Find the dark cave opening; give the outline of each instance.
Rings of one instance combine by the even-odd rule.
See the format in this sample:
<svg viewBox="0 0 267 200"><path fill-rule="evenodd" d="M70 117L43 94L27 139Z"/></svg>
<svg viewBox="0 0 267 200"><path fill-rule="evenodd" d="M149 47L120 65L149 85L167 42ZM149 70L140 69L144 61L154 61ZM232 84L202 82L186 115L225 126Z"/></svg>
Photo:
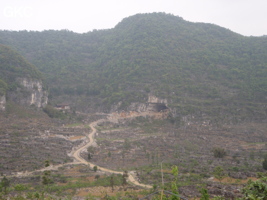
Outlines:
<svg viewBox="0 0 267 200"><path fill-rule="evenodd" d="M163 103L156 103L153 105L153 109L157 112L160 112L165 110L169 108Z"/></svg>

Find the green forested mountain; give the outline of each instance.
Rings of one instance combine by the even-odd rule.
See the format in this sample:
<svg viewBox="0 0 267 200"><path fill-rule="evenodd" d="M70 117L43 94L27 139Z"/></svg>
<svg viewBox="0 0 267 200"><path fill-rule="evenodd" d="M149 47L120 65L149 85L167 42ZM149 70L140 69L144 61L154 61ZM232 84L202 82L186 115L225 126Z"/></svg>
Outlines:
<svg viewBox="0 0 267 200"><path fill-rule="evenodd" d="M16 82L16 78L29 78L42 79L41 74L39 70L34 66L26 61L20 54L10 48L10 47L0 44L0 95L1 95L5 94L7 90L13 90L18 86Z"/></svg>
<svg viewBox="0 0 267 200"><path fill-rule="evenodd" d="M69 101L75 101L75 106L79 109L85 109L91 107L98 107L105 111L109 110L112 105L122 102L120 109L124 109L132 102L145 102L149 93L168 100L168 106L176 111L177 116L192 114L200 116L204 114L211 116L213 120L224 120L228 117L231 121L250 120L259 120L266 119L267 88L267 37L245 37L218 26L210 24L188 22L179 17L162 13L154 13L152 14L139 14L124 19L112 29L106 30L97 30L83 34L74 33L66 30L58 31L51 30L42 32L26 31L13 32L9 31L0 31L0 43L11 46L16 49L40 70L44 73L49 87L52 102L59 102L68 97Z"/></svg>

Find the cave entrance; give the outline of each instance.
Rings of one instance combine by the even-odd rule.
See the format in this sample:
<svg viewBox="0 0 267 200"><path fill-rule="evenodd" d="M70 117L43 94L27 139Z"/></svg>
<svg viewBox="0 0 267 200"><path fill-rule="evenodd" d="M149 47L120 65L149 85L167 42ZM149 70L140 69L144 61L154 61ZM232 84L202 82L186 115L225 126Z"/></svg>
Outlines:
<svg viewBox="0 0 267 200"><path fill-rule="evenodd" d="M168 109L168 107L163 103L154 103L153 106L153 110L157 112L160 112Z"/></svg>

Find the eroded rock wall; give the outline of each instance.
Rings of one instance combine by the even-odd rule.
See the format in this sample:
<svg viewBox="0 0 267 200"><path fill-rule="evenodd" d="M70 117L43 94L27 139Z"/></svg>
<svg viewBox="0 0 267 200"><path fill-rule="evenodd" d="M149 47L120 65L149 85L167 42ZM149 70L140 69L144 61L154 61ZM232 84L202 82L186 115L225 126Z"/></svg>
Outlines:
<svg viewBox="0 0 267 200"><path fill-rule="evenodd" d="M6 105L6 96L4 95L2 96L0 96L0 111L5 111Z"/></svg>
<svg viewBox="0 0 267 200"><path fill-rule="evenodd" d="M32 79L28 78L19 78L15 81L20 85L20 87L16 89L18 90L8 93L8 98L13 101L21 105L29 106L33 105L37 107L38 108L44 107L47 105L48 101L48 92L43 89L43 84L41 80Z"/></svg>
<svg viewBox="0 0 267 200"><path fill-rule="evenodd" d="M167 99L162 99L157 97L153 95L149 95L148 98L148 103L156 104L155 103L161 104L165 104L167 107L168 102Z"/></svg>

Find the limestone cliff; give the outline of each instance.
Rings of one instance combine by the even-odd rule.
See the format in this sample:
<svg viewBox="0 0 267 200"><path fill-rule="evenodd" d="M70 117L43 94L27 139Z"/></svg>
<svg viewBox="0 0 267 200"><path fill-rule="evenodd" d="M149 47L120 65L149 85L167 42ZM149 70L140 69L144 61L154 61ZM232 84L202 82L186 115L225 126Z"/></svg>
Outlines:
<svg viewBox="0 0 267 200"><path fill-rule="evenodd" d="M19 53L15 51L11 48L7 46L0 44L0 109L5 110L5 103L11 101L24 106L29 106L33 105L39 108L46 106L48 99L48 94L43 85L42 80L42 76L39 70L35 66L31 64L22 57Z"/></svg>
<svg viewBox="0 0 267 200"><path fill-rule="evenodd" d="M2 96L0 96L0 111L5 111L6 103L6 96L4 95Z"/></svg>
<svg viewBox="0 0 267 200"><path fill-rule="evenodd" d="M17 103L21 105L28 106L35 105L37 108L41 108L46 106L48 101L48 92L43 89L43 84L41 80L34 79L28 78L17 78L16 81L19 85L19 86L15 91L9 92L7 94L8 99Z"/></svg>

